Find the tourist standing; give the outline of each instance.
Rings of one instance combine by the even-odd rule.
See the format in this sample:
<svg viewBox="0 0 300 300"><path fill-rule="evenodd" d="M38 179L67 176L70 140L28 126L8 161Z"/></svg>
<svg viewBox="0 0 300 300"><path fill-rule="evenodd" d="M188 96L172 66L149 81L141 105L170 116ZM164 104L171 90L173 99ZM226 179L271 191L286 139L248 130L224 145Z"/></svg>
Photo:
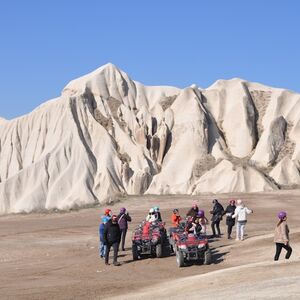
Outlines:
<svg viewBox="0 0 300 300"><path fill-rule="evenodd" d="M246 207L241 199L238 199L236 203L237 205L233 216L231 217L234 218L235 218L237 222L236 235L236 240L244 240L245 228L247 221L247 215L253 213L253 210L250 209Z"/></svg>
<svg viewBox="0 0 300 300"><path fill-rule="evenodd" d="M114 253L113 259L113 263L115 266L119 266L120 264L117 260L118 253L118 249L121 237L121 231L119 225L117 221L117 216L113 215L111 219L106 224L104 230L103 239L104 237L104 243L106 244L105 263L107 265L109 265L109 253L112 246Z"/></svg>
<svg viewBox="0 0 300 300"><path fill-rule="evenodd" d="M101 222L99 226L99 241L100 239L99 248L99 254L101 258L104 258L105 256L106 246L104 242L104 231L105 225L109 220L109 218L105 216L104 215L101 219Z"/></svg>
<svg viewBox="0 0 300 300"><path fill-rule="evenodd" d="M211 225L212 233L213 233L212 237L220 237L221 235L220 226L220 222L224 213L224 209L222 205L219 203L217 199L215 199L212 201L213 205L213 209L209 212L212 214L212 218L211 221L212 221ZM216 231L217 229L217 233L216 235Z"/></svg>
<svg viewBox="0 0 300 300"><path fill-rule="evenodd" d="M235 218L232 218L232 217L234 214L236 208L235 201L236 200L230 200L229 204L225 210L226 218L227 231L227 235L228 239L232 239L231 235L232 233L232 229L235 224Z"/></svg>
<svg viewBox="0 0 300 300"><path fill-rule="evenodd" d="M125 243L126 235L128 228L128 222L132 222L130 221L132 220L127 211L124 207L120 209L120 213L118 216L118 222L121 232L121 247L122 251L125 251Z"/></svg>

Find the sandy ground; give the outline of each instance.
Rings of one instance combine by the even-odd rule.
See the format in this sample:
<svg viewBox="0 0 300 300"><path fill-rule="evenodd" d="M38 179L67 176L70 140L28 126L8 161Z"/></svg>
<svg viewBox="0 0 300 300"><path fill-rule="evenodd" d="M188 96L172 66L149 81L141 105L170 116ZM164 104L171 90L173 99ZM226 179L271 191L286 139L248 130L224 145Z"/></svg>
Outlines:
<svg viewBox="0 0 300 300"><path fill-rule="evenodd" d="M191 299L206 296L210 299L223 299L227 297L235 299L263 299L280 297L289 295L290 299L300 299L300 227L299 222L300 190L266 193L191 197L187 196L154 196L132 197L111 207L116 213L122 205L127 207L133 219L127 239L127 251L120 253L119 261L123 264L119 267L105 266L98 254L98 227L100 216L104 208L100 207L65 213L14 215L0 217L0 299L103 299L110 298L127 299L170 298L183 299L188 297ZM222 238L210 241L213 252L213 264L208 266L192 265L178 269L174 256L159 259L151 258L133 262L130 249L131 230L144 218L149 207L160 204L163 218L169 226L172 207L178 207L183 215L195 199L207 213L211 207L211 201L215 196L226 206L230 198L241 197L254 212L250 217L246 229L248 238L242 242ZM276 214L281 209L288 211L288 221L291 231L291 244L294 251L290 260L285 262L282 255L280 263L272 261L274 255L273 230L277 221ZM225 232L225 222L223 220L221 230Z"/></svg>

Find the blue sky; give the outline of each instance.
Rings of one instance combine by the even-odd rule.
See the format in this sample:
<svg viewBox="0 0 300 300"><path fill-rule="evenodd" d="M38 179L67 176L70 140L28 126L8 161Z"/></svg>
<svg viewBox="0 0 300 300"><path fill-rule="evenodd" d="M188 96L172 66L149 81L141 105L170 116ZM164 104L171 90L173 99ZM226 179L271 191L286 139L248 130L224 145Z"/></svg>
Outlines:
<svg viewBox="0 0 300 300"><path fill-rule="evenodd" d="M253 0L249 1L235 0L204 1L154 0L121 0L117 1L69 0L18 0L0 0L0 116L9 119L29 112L42 102L60 95L61 90L71 80L87 73L108 62L112 62L127 73L130 77L147 85L171 85L182 87L195 83L202 87L207 87L218 79L226 79L237 77L273 86L286 88L300 92L300 17L300 1Z"/></svg>

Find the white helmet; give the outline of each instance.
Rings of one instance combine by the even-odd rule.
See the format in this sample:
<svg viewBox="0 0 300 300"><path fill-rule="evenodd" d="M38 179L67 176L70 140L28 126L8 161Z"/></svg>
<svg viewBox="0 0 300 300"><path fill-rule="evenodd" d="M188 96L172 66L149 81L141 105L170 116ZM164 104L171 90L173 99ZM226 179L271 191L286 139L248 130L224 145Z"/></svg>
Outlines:
<svg viewBox="0 0 300 300"><path fill-rule="evenodd" d="M154 213L155 212L153 208L150 208L149 213Z"/></svg>
<svg viewBox="0 0 300 300"><path fill-rule="evenodd" d="M244 202L240 199L239 199L236 201L237 205L242 205L243 203Z"/></svg>

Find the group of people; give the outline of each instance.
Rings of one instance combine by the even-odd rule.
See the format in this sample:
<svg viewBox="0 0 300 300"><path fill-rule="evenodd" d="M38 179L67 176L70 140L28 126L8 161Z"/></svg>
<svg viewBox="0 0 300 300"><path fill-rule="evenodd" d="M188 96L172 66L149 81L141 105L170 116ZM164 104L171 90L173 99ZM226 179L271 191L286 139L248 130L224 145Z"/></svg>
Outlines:
<svg viewBox="0 0 300 300"><path fill-rule="evenodd" d="M244 240L245 228L247 221L247 215L253 213L253 210L247 208L241 199L236 200L232 199L230 200L228 205L225 210L221 204L217 199L213 199L213 210L211 211L212 217L212 223L211 228L212 226L213 237L221 237L220 227L220 223L224 215L226 216L227 234L227 239L232 239L231 234L232 234L232 230L236 223L236 241ZM215 233L217 229L217 234Z"/></svg>
<svg viewBox="0 0 300 300"><path fill-rule="evenodd" d="M99 228L99 235L100 239L99 252L100 257L105 259L105 264L109 266L109 254L112 247L114 254L113 259L113 263L116 267L120 265L117 260L119 248L121 244L121 250L125 252L125 241L128 228L128 222L131 222L131 218L125 207L122 207L118 215L112 214L111 209L106 209L103 216L101 218L101 222Z"/></svg>
<svg viewBox="0 0 300 300"><path fill-rule="evenodd" d="M247 220L247 215L254 212L251 209L247 208L241 200L230 200L228 205L225 210L221 203L216 199L212 200L213 207L210 213L212 215L211 219L211 223L212 237L221 237L220 223L224 215L226 215L227 234L227 238L231 239L232 230L237 220L236 240L244 240L244 231ZM209 223L208 219L205 216L204 210L200 210L196 202L193 205L187 213L186 216L188 220L187 223L189 228L193 228L197 227L200 233L206 234L206 230ZM177 227L182 219L179 213L178 209L174 209L171 219L172 223L172 227ZM199 230L201 226L201 232Z"/></svg>
<svg viewBox="0 0 300 300"><path fill-rule="evenodd" d="M110 249L113 248L114 253L113 260L113 264L119 266L117 259L120 244L122 251L125 251L125 240L128 227L128 222L131 222L131 218L125 207L122 207L118 215L113 215L111 209L106 209L101 219L102 221L99 227L100 242L99 251L100 258L105 258L105 264L109 265L109 257ZM210 212L211 216L211 223L212 237L221 237L220 223L225 215L226 216L227 234L227 238L231 239L233 227L236 225L236 241L244 240L245 232L245 228L247 221L247 215L252 214L254 211L246 207L242 200L230 200L228 205L225 210L221 204L216 198L212 202L213 206ZM289 243L289 229L287 223L287 213L282 211L278 215L279 221L275 228L274 239L276 247L276 252L274 260L278 260L283 247L287 252L285 258L288 259L291 255L292 249ZM187 220L185 230L188 233L193 233L197 235L206 235L207 226L210 221L206 218L204 210L200 209L195 201L185 216ZM162 222L162 219L159 207L155 206L149 210L146 221L151 223L159 221ZM171 220L172 226L170 232L179 226L182 220L178 209L174 208L172 213Z"/></svg>

